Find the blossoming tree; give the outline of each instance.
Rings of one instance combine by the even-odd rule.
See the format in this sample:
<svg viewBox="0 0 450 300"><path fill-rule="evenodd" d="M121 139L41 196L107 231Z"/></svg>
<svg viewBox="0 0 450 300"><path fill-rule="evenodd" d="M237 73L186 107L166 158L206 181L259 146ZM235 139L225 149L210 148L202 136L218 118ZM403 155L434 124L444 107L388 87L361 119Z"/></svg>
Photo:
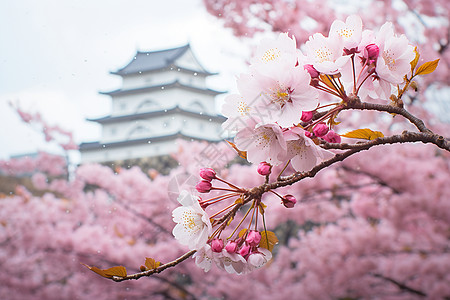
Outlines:
<svg viewBox="0 0 450 300"><path fill-rule="evenodd" d="M212 168L203 168L200 172L201 181L195 186L199 193L221 192L205 199L190 193L181 193L178 200L182 206L174 210L173 219L177 224L173 231L174 237L191 250L171 263L142 266L142 272L128 275L124 267L102 270L92 267L88 267L102 276L120 281L148 276L178 264L193 255L198 266L209 272L213 264L229 273L244 274L261 267L272 259L273 246L278 242L276 234L266 229L265 217L268 204L264 197L267 192L279 197L285 208L293 208L297 201L293 194L281 195L277 190L297 183L306 178L315 176L320 171L357 153L379 145L412 142L431 143L440 148L450 150L449 141L431 130L419 119L404 109L401 98L413 82L415 77L432 73L436 68L439 60L418 64L420 55L417 49L412 46L404 35L397 36L391 23L384 24L378 32L363 29L362 20L354 14L343 21L338 20L331 24L329 35L315 34L305 43L305 55L298 50L295 39L281 33L276 40L263 40L251 62L248 74L241 75L238 79L239 94L228 96L222 113L228 118L223 129L236 133L234 143L230 143L242 157L253 163L259 164L258 173L266 178L264 184L251 188L245 188L219 177ZM405 129L402 133L386 136L381 132L366 128L353 130L343 135L337 134L335 130L341 113L348 110L374 111L389 113L404 118L414 126L416 131ZM420 289L416 290L376 271L371 277L384 279L418 295L426 295ZM336 100L326 103L320 103L319 92L334 96ZM356 143L341 143L341 136L350 139L367 140ZM209 213L216 203L227 203L227 205ZM278 166L283 166L274 178L270 176ZM241 209L245 210L244 216L237 216ZM445 261L449 264L448 255L444 255ZM286 175L290 170L295 171L290 175ZM220 183L213 186L212 181Z"/></svg>
<svg viewBox="0 0 450 300"><path fill-rule="evenodd" d="M228 118L222 127L236 136L230 144L238 155L252 162L253 166L233 165L227 170L205 165L195 177L201 180L193 184L176 182L175 189L171 177L157 176L151 179L137 169L113 171L101 166L83 166L78 169L74 181L54 180L49 182L43 174L33 175L33 181L40 189L54 192L36 198L23 188L1 200L2 244L9 245L1 259L4 272L0 276L12 289L0 289L2 297L21 289L49 298L56 294L67 298L81 295L99 298L108 297L108 289L118 296L144 297L150 293L161 298L254 298L256 290L260 299L385 298L405 299L450 297L449 280L450 255L448 251L450 220L449 159L450 141L436 132L444 132L444 126L425 123L403 107L402 99L417 77L433 73L439 61L420 62L420 52L402 35L395 34L392 24L386 23L379 31L363 30L362 21L357 15L333 22L327 35L313 34L300 51L294 37L284 33L273 39L262 40L251 61L248 73L238 76L238 94L227 96L222 113ZM114 281L121 281L126 287L104 280L88 284L93 277L75 272L80 261L97 274ZM182 167L170 175L177 180L176 172L187 171L192 163L192 148L187 155L178 155ZM15 221L25 211L35 212L25 223ZM140 268L138 272L130 273L120 264ZM130 282L143 277L151 279ZM27 290L21 282L27 279Z"/></svg>

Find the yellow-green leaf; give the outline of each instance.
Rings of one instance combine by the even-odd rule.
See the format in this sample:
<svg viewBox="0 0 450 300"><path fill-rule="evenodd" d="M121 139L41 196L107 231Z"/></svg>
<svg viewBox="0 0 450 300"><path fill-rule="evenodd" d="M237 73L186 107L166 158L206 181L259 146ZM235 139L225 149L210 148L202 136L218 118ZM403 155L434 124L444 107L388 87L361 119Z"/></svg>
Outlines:
<svg viewBox="0 0 450 300"><path fill-rule="evenodd" d="M261 202L259 205L259 211L261 215L263 215L265 211L265 208L267 208L267 204L266 206L265 204Z"/></svg>
<svg viewBox="0 0 450 300"><path fill-rule="evenodd" d="M92 271L103 277L111 279L113 276L123 277L127 276L127 273L125 267L121 266L118 266L106 269L100 269L94 266L89 266L85 264L82 264Z"/></svg>
<svg viewBox="0 0 450 300"><path fill-rule="evenodd" d="M259 246L263 248L267 249L272 252L274 246L278 243L278 239L275 234L274 232L268 231L262 231L261 234L261 240Z"/></svg>
<svg viewBox="0 0 450 300"><path fill-rule="evenodd" d="M379 131L373 131L370 129L366 128L364 129L359 129L351 131L343 135L341 135L341 137L354 138L360 139L373 140L377 138L384 137L383 133Z"/></svg>
<svg viewBox="0 0 450 300"><path fill-rule="evenodd" d="M244 202L244 200L242 196L238 198L237 198L234 203L237 204L243 204Z"/></svg>
<svg viewBox="0 0 450 300"><path fill-rule="evenodd" d="M241 230L238 235L240 237L244 236L247 231L248 230L244 228L244 229Z"/></svg>
<svg viewBox="0 0 450 300"><path fill-rule="evenodd" d="M416 67L419 60L420 55L418 51L417 52L417 48L416 46L414 50L415 54L415 58L410 62L411 66L411 71L413 74L413 72Z"/></svg>
<svg viewBox="0 0 450 300"><path fill-rule="evenodd" d="M161 262L157 262L155 259L151 258L146 258L145 262L145 266L150 270L155 269L161 265Z"/></svg>
<svg viewBox="0 0 450 300"><path fill-rule="evenodd" d="M432 73L437 67L440 59L438 59L433 61L424 63L423 65L419 66L415 75L424 75Z"/></svg>

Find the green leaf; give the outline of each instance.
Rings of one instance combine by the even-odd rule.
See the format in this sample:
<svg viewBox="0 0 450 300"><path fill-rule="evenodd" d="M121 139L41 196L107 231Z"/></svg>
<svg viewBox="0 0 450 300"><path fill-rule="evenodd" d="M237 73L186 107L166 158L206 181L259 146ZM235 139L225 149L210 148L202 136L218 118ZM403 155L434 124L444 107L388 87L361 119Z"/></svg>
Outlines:
<svg viewBox="0 0 450 300"><path fill-rule="evenodd" d="M419 66L415 75L425 75L434 72L438 65L439 59L433 61L424 63L423 65Z"/></svg>
<svg viewBox="0 0 450 300"><path fill-rule="evenodd" d="M127 276L127 273L125 267L121 266L116 266L111 268L105 269L100 269L94 266L89 266L85 264L82 264L92 271L103 277L111 279L110 278L114 277L112 276L125 277Z"/></svg>
<svg viewBox="0 0 450 300"><path fill-rule="evenodd" d="M366 128L364 129L359 129L351 131L343 135L341 135L341 137L354 138L360 139L373 140L377 138L384 137L383 133L379 131L373 131L370 129Z"/></svg>
<svg viewBox="0 0 450 300"><path fill-rule="evenodd" d="M274 247L279 241L274 232L268 231L262 231L261 234L261 240L259 246L263 248L267 249L272 252L272 251Z"/></svg>
<svg viewBox="0 0 450 300"><path fill-rule="evenodd" d="M145 263L146 268L150 270L158 268L161 264L161 262L157 262L155 259L151 258L146 258Z"/></svg>

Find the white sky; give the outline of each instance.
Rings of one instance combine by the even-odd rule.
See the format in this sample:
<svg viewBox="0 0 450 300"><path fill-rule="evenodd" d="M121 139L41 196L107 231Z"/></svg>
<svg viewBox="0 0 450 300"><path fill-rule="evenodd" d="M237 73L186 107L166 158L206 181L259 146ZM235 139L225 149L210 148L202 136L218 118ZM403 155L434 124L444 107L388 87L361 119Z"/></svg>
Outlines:
<svg viewBox="0 0 450 300"><path fill-rule="evenodd" d="M201 0L168 0L164 1L134 0L123 1L101 0L18 0L0 1L0 160L12 155L34 152L46 149L41 135L21 122L9 105L10 101L17 103L26 111L39 112L50 125L58 124L65 129L74 131L76 142L99 140L100 136L100 126L84 120L110 114L110 98L97 92L114 90L121 86L120 77L108 73L122 67L130 61L137 50L146 51L180 46L189 42L195 54L206 69L221 74L211 78L209 88L231 91L234 87L234 76L244 71L247 52L244 44L232 36L231 32L223 28L218 20L207 14Z"/></svg>

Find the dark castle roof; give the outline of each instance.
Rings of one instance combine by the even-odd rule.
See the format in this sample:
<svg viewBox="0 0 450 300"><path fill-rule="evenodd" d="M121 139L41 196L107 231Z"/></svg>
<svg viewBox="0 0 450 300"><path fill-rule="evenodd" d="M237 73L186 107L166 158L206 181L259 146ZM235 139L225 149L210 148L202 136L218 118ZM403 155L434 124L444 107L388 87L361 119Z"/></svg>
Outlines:
<svg viewBox="0 0 450 300"><path fill-rule="evenodd" d="M175 48L168 49L156 51L142 52L138 51L130 63L129 63L124 67L115 72L111 72L112 74L121 75L121 76L139 73L158 70L167 68L174 65L175 60L182 56L184 53L190 49L190 45L188 43L187 45ZM215 73L210 73L203 70L203 72L199 72L207 75L212 75Z"/></svg>

